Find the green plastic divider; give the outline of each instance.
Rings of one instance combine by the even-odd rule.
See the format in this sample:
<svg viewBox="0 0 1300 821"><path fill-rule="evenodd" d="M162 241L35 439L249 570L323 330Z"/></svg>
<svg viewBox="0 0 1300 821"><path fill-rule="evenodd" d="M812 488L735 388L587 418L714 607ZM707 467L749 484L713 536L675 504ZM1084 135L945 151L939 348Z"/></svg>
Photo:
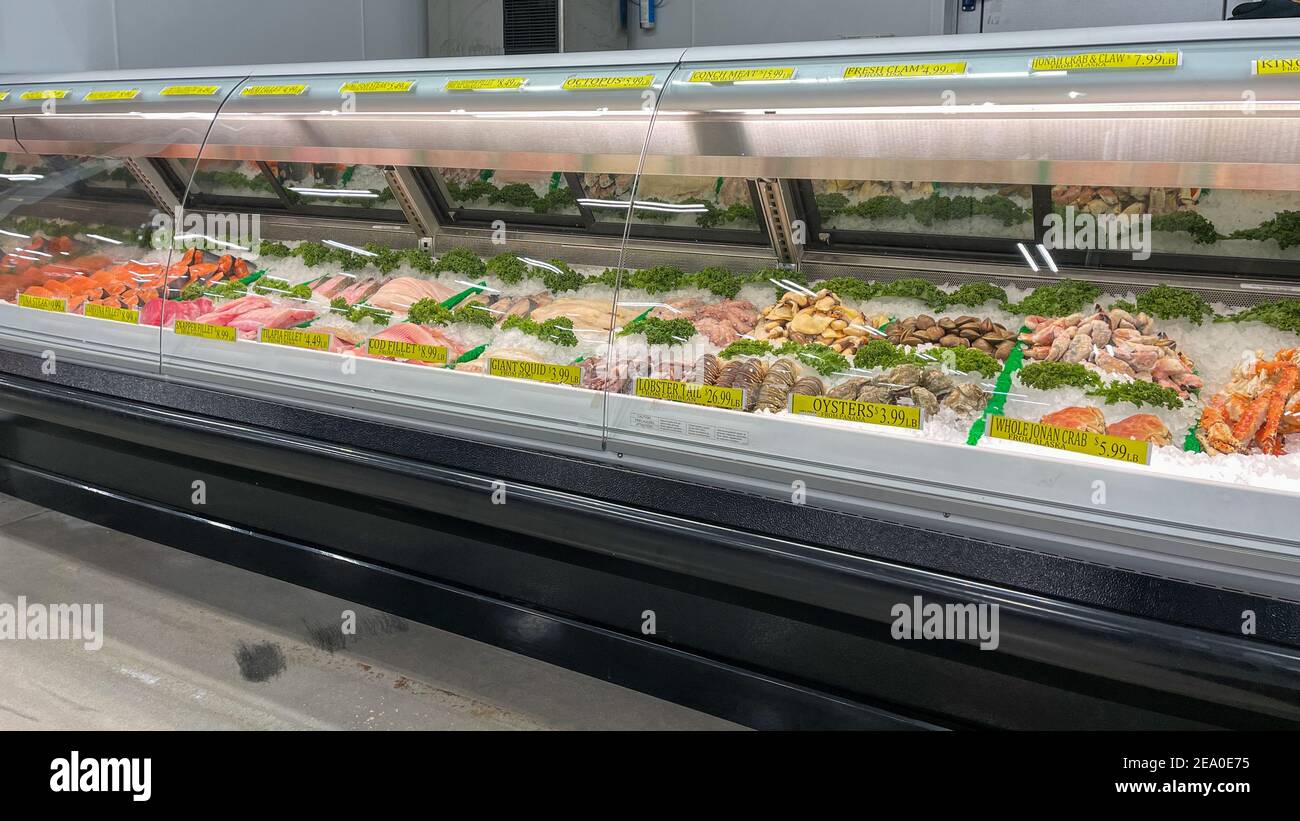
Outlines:
<svg viewBox="0 0 1300 821"><path fill-rule="evenodd" d="M445 367L452 368L456 365L466 362L472 361L478 358L484 353L488 346L487 343L467 351L453 361L448 363Z"/></svg>
<svg viewBox="0 0 1300 821"><path fill-rule="evenodd" d="M1183 444L1183 451L1190 452L1198 453L1203 452L1203 448L1199 440L1196 435L1199 425L1195 423L1189 430L1185 437Z"/></svg>
<svg viewBox="0 0 1300 821"><path fill-rule="evenodd" d="M267 269L261 269L238 280L245 285L250 285L260 279L267 274Z"/></svg>
<svg viewBox="0 0 1300 821"><path fill-rule="evenodd" d="M1018 342L1008 357L1001 372L996 379L994 390L984 413L973 424L968 434L967 445L977 445L984 434L989 416L1003 414L1013 375L1022 366L1024 353ZM1026 326L1022 326L1019 333L1027 333L1030 329Z"/></svg>
<svg viewBox="0 0 1300 821"><path fill-rule="evenodd" d="M456 306L461 302L473 295L483 292L484 287L471 287L447 299L440 303L442 307L451 309ZM486 281L481 281L478 286L486 286Z"/></svg>

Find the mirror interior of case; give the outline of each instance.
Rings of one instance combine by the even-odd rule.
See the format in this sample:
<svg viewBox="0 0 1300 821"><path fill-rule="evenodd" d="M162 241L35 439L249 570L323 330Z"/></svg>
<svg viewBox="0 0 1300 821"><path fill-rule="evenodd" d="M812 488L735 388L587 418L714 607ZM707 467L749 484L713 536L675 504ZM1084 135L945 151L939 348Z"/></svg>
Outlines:
<svg viewBox="0 0 1300 821"><path fill-rule="evenodd" d="M114 158L5 154L0 160L0 242L5 254L0 261L0 300L48 313L64 313L128 324L138 324L149 303L164 295L168 252L151 247L150 225L156 210L126 161ZM156 358L156 339L152 344Z"/></svg>

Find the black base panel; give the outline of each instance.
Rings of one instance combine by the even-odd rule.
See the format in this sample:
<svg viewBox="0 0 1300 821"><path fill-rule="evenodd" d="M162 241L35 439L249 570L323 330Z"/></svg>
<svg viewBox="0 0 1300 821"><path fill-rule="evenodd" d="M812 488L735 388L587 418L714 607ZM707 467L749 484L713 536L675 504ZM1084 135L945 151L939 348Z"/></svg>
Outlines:
<svg viewBox="0 0 1300 821"><path fill-rule="evenodd" d="M887 730L942 729L933 725L663 646L314 547L240 528L214 527L211 520L0 461L0 490L82 519L436 627L570 669L757 729L782 730L854 729Z"/></svg>
<svg viewBox="0 0 1300 821"><path fill-rule="evenodd" d="M209 431L212 422L47 386L11 383L0 394L0 405L25 408L0 427L0 489L121 529L551 660L754 726L899 726L915 721L953 727L1106 728L1300 727L1300 655L1279 647L1141 620L873 560L809 562L804 548L699 526L668 532L648 513L512 486L511 502L496 508L487 501L487 480L243 427ZM889 637L889 605L917 595L931 601L1000 602L1002 649L993 653L958 642L898 642ZM665 649L686 660L790 690L769 703L721 688L718 698L675 679L682 671L657 666ZM530 614L543 621L482 626L428 604L426 589ZM619 638L636 661L610 673L607 659L572 631ZM857 719L795 709L791 693L859 712ZM652 638L640 634L644 611L655 610L658 631ZM203 481L204 504L193 505L193 482ZM334 485L302 478L315 472L328 474ZM564 623L567 631L548 632L546 619Z"/></svg>
<svg viewBox="0 0 1300 821"><path fill-rule="evenodd" d="M60 362L57 376L42 375L39 358L0 350L0 372L28 378L14 380L0 375L0 394L9 383L19 387L36 383L62 386L383 454L426 461L434 453L440 466L509 481L574 492L621 505L644 508L651 499L654 511L731 528L822 546L1159 621L1239 636L1244 610L1256 612L1257 639L1300 648L1300 604L1160 577L990 542L971 539L805 505L795 505L731 490L628 470L596 462L473 441L136 375Z"/></svg>

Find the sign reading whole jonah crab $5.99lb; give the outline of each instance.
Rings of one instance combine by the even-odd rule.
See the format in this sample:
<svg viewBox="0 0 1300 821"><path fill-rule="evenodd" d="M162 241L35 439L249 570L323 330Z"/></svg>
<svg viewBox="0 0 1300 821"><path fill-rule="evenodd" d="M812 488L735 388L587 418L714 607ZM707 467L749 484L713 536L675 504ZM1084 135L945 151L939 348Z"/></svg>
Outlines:
<svg viewBox="0 0 1300 821"><path fill-rule="evenodd" d="M1150 461L1150 444L1144 441L1043 424L996 415L990 417L987 434L991 438L1013 441L1136 464L1148 465Z"/></svg>

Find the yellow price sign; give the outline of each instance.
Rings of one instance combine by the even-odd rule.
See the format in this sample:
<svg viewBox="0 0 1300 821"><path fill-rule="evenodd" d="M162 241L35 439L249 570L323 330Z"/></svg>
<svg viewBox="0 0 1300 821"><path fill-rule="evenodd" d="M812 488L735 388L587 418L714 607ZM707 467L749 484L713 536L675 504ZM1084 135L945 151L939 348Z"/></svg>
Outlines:
<svg viewBox="0 0 1300 821"><path fill-rule="evenodd" d="M96 304L85 305L84 316L131 324L138 324L139 318L139 311L135 310Z"/></svg>
<svg viewBox="0 0 1300 821"><path fill-rule="evenodd" d="M6 90L0 90L0 102L6 100L10 92Z"/></svg>
<svg viewBox="0 0 1300 821"><path fill-rule="evenodd" d="M244 87L241 91L241 96L250 97L275 96L299 96L307 92L308 86L304 84L281 84L279 85L253 85Z"/></svg>
<svg viewBox="0 0 1300 821"><path fill-rule="evenodd" d="M64 99L69 96L70 91L66 89L42 89L38 90L29 90L24 92L20 95L23 100L30 101L34 101L54 99Z"/></svg>
<svg viewBox="0 0 1300 821"><path fill-rule="evenodd" d="M218 93L220 86L214 85L175 85L165 87L159 92L160 96L168 97L177 96L212 96Z"/></svg>
<svg viewBox="0 0 1300 821"><path fill-rule="evenodd" d="M1253 66L1253 73L1259 75L1279 75L1300 74L1300 58L1261 58L1254 61Z"/></svg>
<svg viewBox="0 0 1300 821"><path fill-rule="evenodd" d="M993 438L1019 442L1105 458L1132 464L1150 464L1150 443L1143 441L1042 424L998 415L990 417L988 435Z"/></svg>
<svg viewBox="0 0 1300 821"><path fill-rule="evenodd" d="M140 94L140 89L115 89L111 90L93 90L85 94L84 101L112 101L135 100Z"/></svg>
<svg viewBox="0 0 1300 821"><path fill-rule="evenodd" d="M693 70L687 81L691 83L729 83L742 82L791 80L795 75L795 67L770 67L768 68Z"/></svg>
<svg viewBox="0 0 1300 821"><path fill-rule="evenodd" d="M387 357L399 359L412 360L432 364L445 364L448 360L448 352L446 346L437 346L413 343L390 339L372 339L367 340L367 353L372 356Z"/></svg>
<svg viewBox="0 0 1300 821"><path fill-rule="evenodd" d="M634 392L636 396L739 411L745 407L745 395L742 389L706 385L645 377L640 377L635 380Z"/></svg>
<svg viewBox="0 0 1300 821"><path fill-rule="evenodd" d="M515 90L523 87L527 82L527 77L494 77L486 78L448 80L445 86L446 91Z"/></svg>
<svg viewBox="0 0 1300 821"><path fill-rule="evenodd" d="M221 326L187 320L176 320L173 332L180 335L227 342L235 342L237 337L236 328L229 326Z"/></svg>
<svg viewBox="0 0 1300 821"><path fill-rule="evenodd" d="M653 85L654 77L653 73L644 75L585 77L571 77L562 84L563 90L606 90L639 89L649 88Z"/></svg>
<svg viewBox="0 0 1300 821"><path fill-rule="evenodd" d="M487 371L489 375L557 384L580 385L581 369L574 365L560 365L499 358L489 358Z"/></svg>
<svg viewBox="0 0 1300 821"><path fill-rule="evenodd" d="M344 83L340 88L340 93L354 93L358 94L371 93L404 93L413 91L416 82L412 80L397 81L389 80L375 80L371 81L353 81Z"/></svg>
<svg viewBox="0 0 1300 821"><path fill-rule="evenodd" d="M1181 52L1096 52L1071 55L1035 57L1031 62L1031 71L1059 71L1113 69L1144 69L1177 68L1181 63Z"/></svg>
<svg viewBox="0 0 1300 821"><path fill-rule="evenodd" d="M967 71L967 63L962 61L943 63L920 63L862 66L849 66L845 68L842 77L846 79L867 79L964 75Z"/></svg>
<svg viewBox="0 0 1300 821"><path fill-rule="evenodd" d="M795 394L790 396L790 411L795 414L811 415L821 418L864 423L915 430L921 430L924 423L924 415L922 409L916 406L900 406L818 396Z"/></svg>
<svg viewBox="0 0 1300 821"><path fill-rule="evenodd" d="M19 294L17 300L19 306L38 310L62 313L66 313L66 300L60 298L31 296L26 294Z"/></svg>
<svg viewBox="0 0 1300 821"><path fill-rule="evenodd" d="M293 329L282 329L262 328L259 337L261 342L278 345L323 351L328 351L330 344L330 333L312 332Z"/></svg>

